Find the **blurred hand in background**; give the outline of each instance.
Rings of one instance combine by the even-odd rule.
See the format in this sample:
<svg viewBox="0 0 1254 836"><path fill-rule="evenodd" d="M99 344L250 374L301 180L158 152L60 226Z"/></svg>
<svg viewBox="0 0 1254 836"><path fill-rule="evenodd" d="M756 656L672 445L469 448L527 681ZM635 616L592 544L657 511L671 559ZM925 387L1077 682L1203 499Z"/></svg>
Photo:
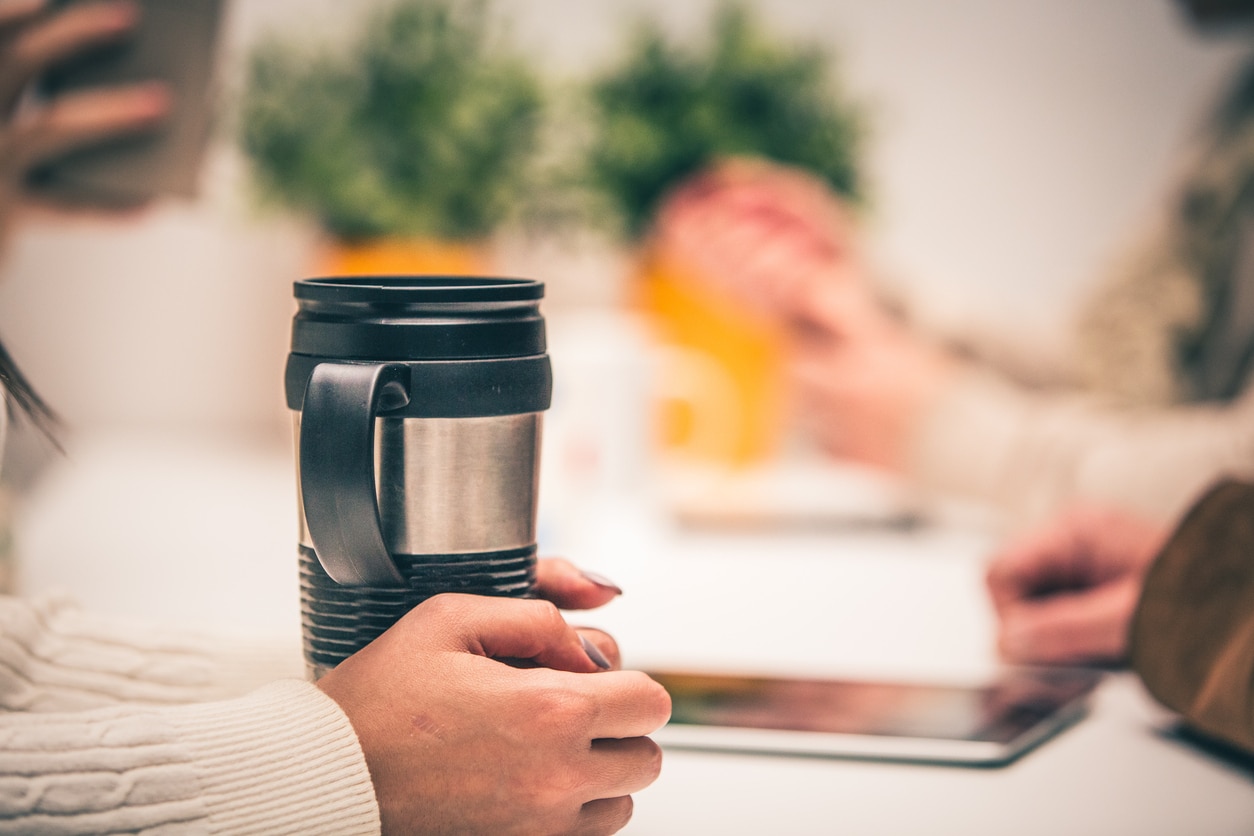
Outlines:
<svg viewBox="0 0 1254 836"><path fill-rule="evenodd" d="M46 99L27 95L32 85L51 67L93 49L125 38L138 22L139 8L128 0L104 0L69 4L55 11L48 10L49 0L0 0L0 221L0 236L7 230L15 210L22 204L40 200L28 188L30 171L69 152L113 137L153 128L170 112L170 92L159 82L93 89Z"/></svg>
<svg viewBox="0 0 1254 836"><path fill-rule="evenodd" d="M1167 529L1125 512L1089 507L1075 509L1005 545L990 563L986 581L998 618L998 644L1002 656L1009 662L1059 664L1124 662L1128 647L1130 623L1148 568L1166 540Z"/></svg>
<svg viewBox="0 0 1254 836"><path fill-rule="evenodd" d="M790 321L790 376L794 392L797 423L829 454L905 474L910 466L911 443L925 414L944 392L956 370L956 362L944 351L886 311L871 294L859 288L835 283L815 286L802 300Z"/></svg>
<svg viewBox="0 0 1254 836"><path fill-rule="evenodd" d="M659 209L654 234L662 247L695 269L701 277L762 312L781 317L798 307L811 286L827 283L862 285L854 221L840 199L819 179L803 171L756 159L739 158L726 160L689 179L669 194Z"/></svg>
<svg viewBox="0 0 1254 836"><path fill-rule="evenodd" d="M905 469L909 442L919 416L944 388L952 366L947 354L903 323L879 298L860 254L856 223L842 200L819 179L800 170L760 160L734 159L717 165L678 188L662 206L656 232L662 245L698 270L698 274L748 306L778 321L787 333L798 420L825 450L837 456L896 470Z"/></svg>

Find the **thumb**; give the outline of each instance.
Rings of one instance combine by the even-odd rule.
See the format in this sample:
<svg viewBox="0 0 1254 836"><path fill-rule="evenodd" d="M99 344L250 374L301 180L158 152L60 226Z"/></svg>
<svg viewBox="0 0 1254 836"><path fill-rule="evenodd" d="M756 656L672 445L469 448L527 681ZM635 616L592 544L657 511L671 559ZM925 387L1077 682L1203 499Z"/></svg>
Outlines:
<svg viewBox="0 0 1254 836"><path fill-rule="evenodd" d="M517 661L569 672L595 672L610 667L602 654L565 621L555 605L547 601L454 594L444 594L431 599L422 606L432 604L448 612L436 616L443 627L445 641L452 650L470 652L498 660Z"/></svg>
<svg viewBox="0 0 1254 836"><path fill-rule="evenodd" d="M1121 581L1078 592L1060 594L1042 599L1026 599L1007 605L1003 611L999 642L1002 655L1013 662L1054 664L1092 662L1117 662L1125 657L1128 641L1127 632L1138 593L1136 583Z"/></svg>

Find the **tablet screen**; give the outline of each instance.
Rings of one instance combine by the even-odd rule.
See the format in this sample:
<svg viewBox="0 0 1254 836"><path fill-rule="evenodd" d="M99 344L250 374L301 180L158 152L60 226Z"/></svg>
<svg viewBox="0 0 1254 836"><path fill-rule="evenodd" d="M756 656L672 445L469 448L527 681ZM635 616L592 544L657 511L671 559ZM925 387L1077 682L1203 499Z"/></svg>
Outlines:
<svg viewBox="0 0 1254 836"><path fill-rule="evenodd" d="M739 736L737 748L755 748L753 740L761 740L761 748L797 748L795 741L804 738L804 750L839 754L850 747L847 739L839 743L835 738L885 739L987 744L978 757L972 753L970 760L1006 758L1042 736L1045 729L1072 715L1101 678L1098 672L1072 669L1014 669L987 685L968 686L729 675L658 670L650 674L670 692L673 704L671 726L758 730L795 733L794 742L782 735ZM953 745L947 749L917 748L920 753L962 750ZM718 745L717 734L695 739ZM853 753L868 754L876 747L863 745ZM915 751L899 745L885 753Z"/></svg>

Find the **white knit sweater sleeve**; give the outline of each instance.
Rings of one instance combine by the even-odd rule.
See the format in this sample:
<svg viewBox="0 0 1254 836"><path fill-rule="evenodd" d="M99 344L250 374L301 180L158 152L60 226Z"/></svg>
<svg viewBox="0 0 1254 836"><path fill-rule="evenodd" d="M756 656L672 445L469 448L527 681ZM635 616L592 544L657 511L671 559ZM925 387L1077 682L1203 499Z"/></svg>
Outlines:
<svg viewBox="0 0 1254 836"><path fill-rule="evenodd" d="M272 679L300 674L298 647L275 646L269 642L246 642L151 626L147 623L89 614L67 599L50 598L34 601L0 595L0 709L8 711L54 711L77 710L121 702L162 705L235 696Z"/></svg>
<svg viewBox="0 0 1254 836"><path fill-rule="evenodd" d="M337 704L310 683L296 679L279 680L235 699L204 699L220 690L221 659L209 643L167 634L136 636L134 624L82 634L83 620L55 606L36 606L13 598L0 598L0 811L0 834L187 833L316 833L339 834L378 833L380 824L370 777L352 726Z"/></svg>
<svg viewBox="0 0 1254 836"><path fill-rule="evenodd" d="M1167 523L1173 522L1209 484L1222 476L1249 477L1254 474L1254 390L1227 406L1183 406L1135 411L1106 406L1088 396L1027 390L982 369L968 369L923 421L912 451L912 473L923 485L988 501L1009 510L1013 524L1034 524L1074 502L1113 503Z"/></svg>

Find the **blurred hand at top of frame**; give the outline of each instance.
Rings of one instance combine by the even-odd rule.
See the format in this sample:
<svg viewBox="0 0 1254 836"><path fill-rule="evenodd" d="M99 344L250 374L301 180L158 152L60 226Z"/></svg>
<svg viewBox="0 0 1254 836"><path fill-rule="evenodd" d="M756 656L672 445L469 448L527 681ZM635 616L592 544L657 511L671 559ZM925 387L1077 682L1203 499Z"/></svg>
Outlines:
<svg viewBox="0 0 1254 836"><path fill-rule="evenodd" d="M132 0L86 0L51 11L48 0L0 0L0 235L6 228L18 204L38 200L26 190L30 170L72 151L112 137L153 128L170 113L170 94L165 85L156 82L77 91L42 101L32 101L25 95L30 85L52 67L92 49L125 38L138 21L139 9Z"/></svg>
<svg viewBox="0 0 1254 836"><path fill-rule="evenodd" d="M643 673L614 670L561 615L551 602L446 594L425 601L384 634L323 677L317 684L344 709L358 737L375 787L384 833L435 832L448 833L607 834L622 829L632 814L631 794L651 784L660 772L661 750L646 736L668 720L671 702L665 690Z"/></svg>
<svg viewBox="0 0 1254 836"><path fill-rule="evenodd" d="M999 621L999 651L1010 662L1021 663L1069 664L1122 662L1127 654L1129 626L1148 568L1166 540L1167 532L1160 526L1127 513L1111 509L1079 507L1004 545L991 561L986 580Z"/></svg>

